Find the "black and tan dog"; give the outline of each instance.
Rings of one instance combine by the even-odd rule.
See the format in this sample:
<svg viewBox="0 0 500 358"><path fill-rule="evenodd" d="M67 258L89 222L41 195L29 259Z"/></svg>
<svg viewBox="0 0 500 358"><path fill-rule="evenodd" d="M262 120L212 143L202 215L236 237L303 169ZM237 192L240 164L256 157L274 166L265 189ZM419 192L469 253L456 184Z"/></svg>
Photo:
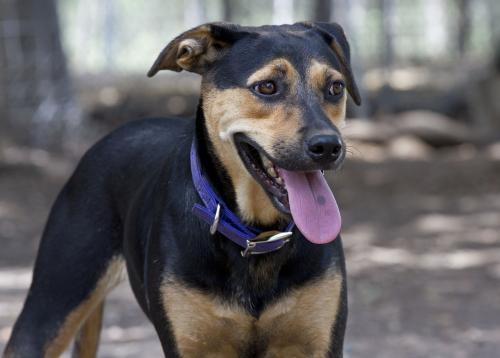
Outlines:
<svg viewBox="0 0 500 358"><path fill-rule="evenodd" d="M113 132L88 151L56 200L41 241L31 288L4 354L8 357L57 357L76 335L75 357L93 357L97 350L105 296L122 278L125 266L137 301L156 328L166 357L341 357L347 312L346 286L338 207L321 171L338 168L345 156L345 147L339 132L345 118L347 90L358 105L360 100L350 67L349 45L339 24L311 23L277 26L247 27L215 22L194 28L173 40L161 53L148 75L164 70L191 71L202 75L201 98L196 120L152 119L133 122Z"/></svg>

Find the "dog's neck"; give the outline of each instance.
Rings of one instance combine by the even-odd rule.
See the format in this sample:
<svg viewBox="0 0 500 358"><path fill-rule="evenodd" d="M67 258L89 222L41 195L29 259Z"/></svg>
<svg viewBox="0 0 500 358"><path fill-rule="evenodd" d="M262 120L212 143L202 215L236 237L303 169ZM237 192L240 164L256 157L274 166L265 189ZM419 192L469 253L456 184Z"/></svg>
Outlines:
<svg viewBox="0 0 500 358"><path fill-rule="evenodd" d="M205 122L205 118L202 107L202 101L200 98L196 113L196 137L198 152L198 154L203 171L207 176L211 184L219 195L222 197L226 204L232 211L236 212L237 210L236 198L234 189L227 171L218 157L213 146L212 142L209 137Z"/></svg>
<svg viewBox="0 0 500 358"><path fill-rule="evenodd" d="M221 154L211 138L206 122L207 120L204 113L202 99L200 99L196 115L196 137L199 157L203 170L207 175L210 182L232 211L239 214L246 221L250 224L267 228L281 225L284 218L278 213L261 187L250 175L244 168L240 170L233 168L228 170L227 166L221 158ZM234 175L236 170L238 175ZM233 160L238 161L237 157Z"/></svg>

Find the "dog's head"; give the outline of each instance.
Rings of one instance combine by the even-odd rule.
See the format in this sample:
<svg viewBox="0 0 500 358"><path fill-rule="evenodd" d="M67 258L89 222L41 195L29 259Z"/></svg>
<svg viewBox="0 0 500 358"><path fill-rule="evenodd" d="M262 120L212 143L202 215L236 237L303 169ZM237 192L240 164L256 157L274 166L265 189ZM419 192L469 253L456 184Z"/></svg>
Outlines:
<svg viewBox="0 0 500 358"><path fill-rule="evenodd" d="M208 133L217 155L227 171L234 185L240 213L246 220L269 224L276 220L278 213L291 213L298 224L294 211L307 210L312 216L322 211L334 210L322 181L317 175L320 171L337 168L345 158L345 146L339 130L345 121L347 93L351 95L355 103L360 104L360 96L351 70L349 45L342 29L337 23L303 23L290 25L250 27L221 23L206 24L185 32L172 41L161 53L147 75L152 76L161 70L190 71L202 74L202 104ZM303 216L299 221L310 220ZM295 206L305 206L301 210Z"/></svg>

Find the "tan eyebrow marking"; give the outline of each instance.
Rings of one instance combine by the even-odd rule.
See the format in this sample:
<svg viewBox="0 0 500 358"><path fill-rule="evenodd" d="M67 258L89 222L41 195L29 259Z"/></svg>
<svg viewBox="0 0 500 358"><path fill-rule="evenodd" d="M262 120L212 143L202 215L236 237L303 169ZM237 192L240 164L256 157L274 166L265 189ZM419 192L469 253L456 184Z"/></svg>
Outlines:
<svg viewBox="0 0 500 358"><path fill-rule="evenodd" d="M261 68L254 72L247 80L247 85L250 85L256 82L268 79L279 76L287 78L292 90L296 89L299 79L299 75L297 71L291 63L287 60L283 58L278 58L271 61L266 64Z"/></svg>
<svg viewBox="0 0 500 358"><path fill-rule="evenodd" d="M308 69L308 81L310 85L314 90L318 90L324 87L327 79L336 80L344 80L344 76L338 71L326 64L318 61L316 59L312 59L310 65Z"/></svg>
<svg viewBox="0 0 500 358"><path fill-rule="evenodd" d="M313 59L311 62L307 72L307 78L308 84L312 90L317 92L320 96L320 98L323 98L322 92L327 84L326 80L341 80L345 81L344 76L338 71L331 67L331 66ZM338 127L343 127L345 119L346 104L347 96L346 92L340 102L334 104L324 101L322 105L324 110L332 122Z"/></svg>

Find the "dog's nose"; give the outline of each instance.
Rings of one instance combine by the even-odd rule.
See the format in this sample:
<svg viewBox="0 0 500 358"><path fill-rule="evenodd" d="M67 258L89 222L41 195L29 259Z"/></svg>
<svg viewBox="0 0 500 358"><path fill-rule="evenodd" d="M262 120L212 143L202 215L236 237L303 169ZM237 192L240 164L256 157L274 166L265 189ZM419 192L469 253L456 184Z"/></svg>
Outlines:
<svg viewBox="0 0 500 358"><path fill-rule="evenodd" d="M342 152L342 143L341 138L337 135L326 135L316 135L309 139L307 143L308 155L314 160L325 164L333 162L337 160L340 156Z"/></svg>

